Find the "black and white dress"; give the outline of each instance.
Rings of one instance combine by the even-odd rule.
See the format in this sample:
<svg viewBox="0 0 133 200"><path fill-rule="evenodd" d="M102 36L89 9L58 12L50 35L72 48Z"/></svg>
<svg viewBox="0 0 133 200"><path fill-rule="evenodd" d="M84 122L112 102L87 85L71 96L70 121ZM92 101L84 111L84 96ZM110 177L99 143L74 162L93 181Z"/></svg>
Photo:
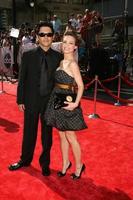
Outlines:
<svg viewBox="0 0 133 200"><path fill-rule="evenodd" d="M52 126L62 131L73 130L81 130L87 128L87 126L84 120L82 110L80 106L71 111L61 108L57 110L54 109L54 105L55 93L61 93L66 94L72 92L69 90L63 89L55 87L53 90L49 100L47 108L45 114L44 118L48 125ZM56 83L65 84L73 84L74 80L74 78L69 75L63 70L60 69L55 72L55 81Z"/></svg>

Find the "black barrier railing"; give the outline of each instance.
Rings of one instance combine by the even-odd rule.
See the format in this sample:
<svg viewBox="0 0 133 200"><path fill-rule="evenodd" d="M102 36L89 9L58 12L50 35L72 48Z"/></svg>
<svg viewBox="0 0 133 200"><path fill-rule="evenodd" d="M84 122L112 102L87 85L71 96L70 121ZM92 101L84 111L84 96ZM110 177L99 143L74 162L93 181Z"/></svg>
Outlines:
<svg viewBox="0 0 133 200"><path fill-rule="evenodd" d="M90 81L92 82L85 84L85 89L89 89L88 88L93 82L97 81L98 83L103 89L106 93L118 101L119 99L119 102L125 102L132 103L133 101L131 100L127 100L120 97L121 89L121 79L130 86L132 87L133 86L133 82L130 81L121 74L121 71L119 74L114 77L106 79L107 80L100 80L97 78L96 78ZM113 94L112 90L109 89L104 86L103 83L111 81L117 79L118 77L118 87L117 96ZM95 94L95 91L94 92Z"/></svg>
<svg viewBox="0 0 133 200"><path fill-rule="evenodd" d="M92 81L86 84L85 85L85 89L89 89L87 88L90 87L95 81L95 79L92 79L94 80L90 80Z"/></svg>
<svg viewBox="0 0 133 200"><path fill-rule="evenodd" d="M118 99L118 96L114 95L112 91L107 88L98 80L99 85L103 88L106 93L115 99L121 101L119 102L128 103L133 103L133 101L131 100L127 100L120 97Z"/></svg>
<svg viewBox="0 0 133 200"><path fill-rule="evenodd" d="M13 84L17 83L18 81L18 79L14 80L13 81L12 77L7 76L5 72L4 74L4 78L5 76L6 80Z"/></svg>
<svg viewBox="0 0 133 200"><path fill-rule="evenodd" d="M128 77L123 76L122 74L121 76L122 80L128 85L131 87L133 86L133 82L131 82L126 78Z"/></svg>
<svg viewBox="0 0 133 200"><path fill-rule="evenodd" d="M3 85L4 79L4 74L2 70L0 74L1 76L1 87L0 94L4 93L5 92L4 89L4 83Z"/></svg>
<svg viewBox="0 0 133 200"><path fill-rule="evenodd" d="M94 97L94 112L87 117L92 118L99 118L101 117L97 114L96 113L96 108L97 94L97 87L98 81L98 77L96 74L95 78L94 82L95 81Z"/></svg>
<svg viewBox="0 0 133 200"><path fill-rule="evenodd" d="M119 75L116 75L116 76L108 78L109 79L101 80L101 82L105 83L115 80L117 78L118 78Z"/></svg>
<svg viewBox="0 0 133 200"><path fill-rule="evenodd" d="M92 114L87 117L92 118L100 118L98 114L96 114L96 110L97 94L97 90L98 92L97 85L99 84L107 94L114 98L114 99L118 101L113 105L119 106L122 104L119 102L131 104L133 103L133 100L130 100L124 99L120 97L121 91L121 79L130 86L132 87L133 86L133 82L130 81L119 72L119 74L114 77L109 78L105 80L101 80L101 81L99 80L97 75L94 77L96 78L90 81L92 82L85 84L85 89L89 89L87 88L95 82L94 95L94 110L93 114ZM113 81L111 80L116 80L114 79L118 79L118 86L117 95L113 94L112 90L109 89L104 86L103 83Z"/></svg>
<svg viewBox="0 0 133 200"><path fill-rule="evenodd" d="M117 99L118 97L117 102L113 105L117 106L120 106L121 105L120 101L120 97L121 85L121 72L119 72L118 77L118 86Z"/></svg>

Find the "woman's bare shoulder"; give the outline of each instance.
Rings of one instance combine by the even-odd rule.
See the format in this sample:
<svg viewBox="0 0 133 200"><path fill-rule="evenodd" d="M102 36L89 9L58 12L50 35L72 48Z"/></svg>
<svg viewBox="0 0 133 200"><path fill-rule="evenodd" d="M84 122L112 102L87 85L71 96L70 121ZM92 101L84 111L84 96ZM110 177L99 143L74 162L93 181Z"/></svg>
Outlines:
<svg viewBox="0 0 133 200"><path fill-rule="evenodd" d="M75 69L75 67L78 68L79 68L78 63L74 60L72 61L71 61L69 65L71 69L72 68L74 67Z"/></svg>

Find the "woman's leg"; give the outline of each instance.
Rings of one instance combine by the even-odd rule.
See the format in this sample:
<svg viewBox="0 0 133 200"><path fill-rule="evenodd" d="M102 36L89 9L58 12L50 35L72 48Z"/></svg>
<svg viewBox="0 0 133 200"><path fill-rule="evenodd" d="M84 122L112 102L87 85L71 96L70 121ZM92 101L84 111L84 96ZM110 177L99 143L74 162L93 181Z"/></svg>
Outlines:
<svg viewBox="0 0 133 200"><path fill-rule="evenodd" d="M75 175L79 176L81 171L82 166L81 157L81 150L80 145L77 139L76 135L74 131L66 131L66 136L68 140L72 147L72 149L74 156L76 164L76 168Z"/></svg>
<svg viewBox="0 0 133 200"><path fill-rule="evenodd" d="M98 48L101 43L100 38L101 37L99 32L98 34L97 32L96 37L96 43Z"/></svg>
<svg viewBox="0 0 133 200"><path fill-rule="evenodd" d="M64 131L59 131L60 141L61 150L63 162L62 171L62 173L65 173L67 168L68 168L69 164L70 164L69 157L69 145L68 141L66 137L66 135Z"/></svg>

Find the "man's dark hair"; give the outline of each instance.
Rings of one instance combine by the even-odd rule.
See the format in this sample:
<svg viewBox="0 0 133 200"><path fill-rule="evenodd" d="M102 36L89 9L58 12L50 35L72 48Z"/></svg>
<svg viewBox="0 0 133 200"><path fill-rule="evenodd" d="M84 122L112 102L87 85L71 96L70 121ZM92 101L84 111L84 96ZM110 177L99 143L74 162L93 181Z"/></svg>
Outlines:
<svg viewBox="0 0 133 200"><path fill-rule="evenodd" d="M45 21L47 22L43 21L40 21L36 26L36 34L38 34L40 30L41 27L49 27L51 30L54 35L54 31L53 26L50 22Z"/></svg>

